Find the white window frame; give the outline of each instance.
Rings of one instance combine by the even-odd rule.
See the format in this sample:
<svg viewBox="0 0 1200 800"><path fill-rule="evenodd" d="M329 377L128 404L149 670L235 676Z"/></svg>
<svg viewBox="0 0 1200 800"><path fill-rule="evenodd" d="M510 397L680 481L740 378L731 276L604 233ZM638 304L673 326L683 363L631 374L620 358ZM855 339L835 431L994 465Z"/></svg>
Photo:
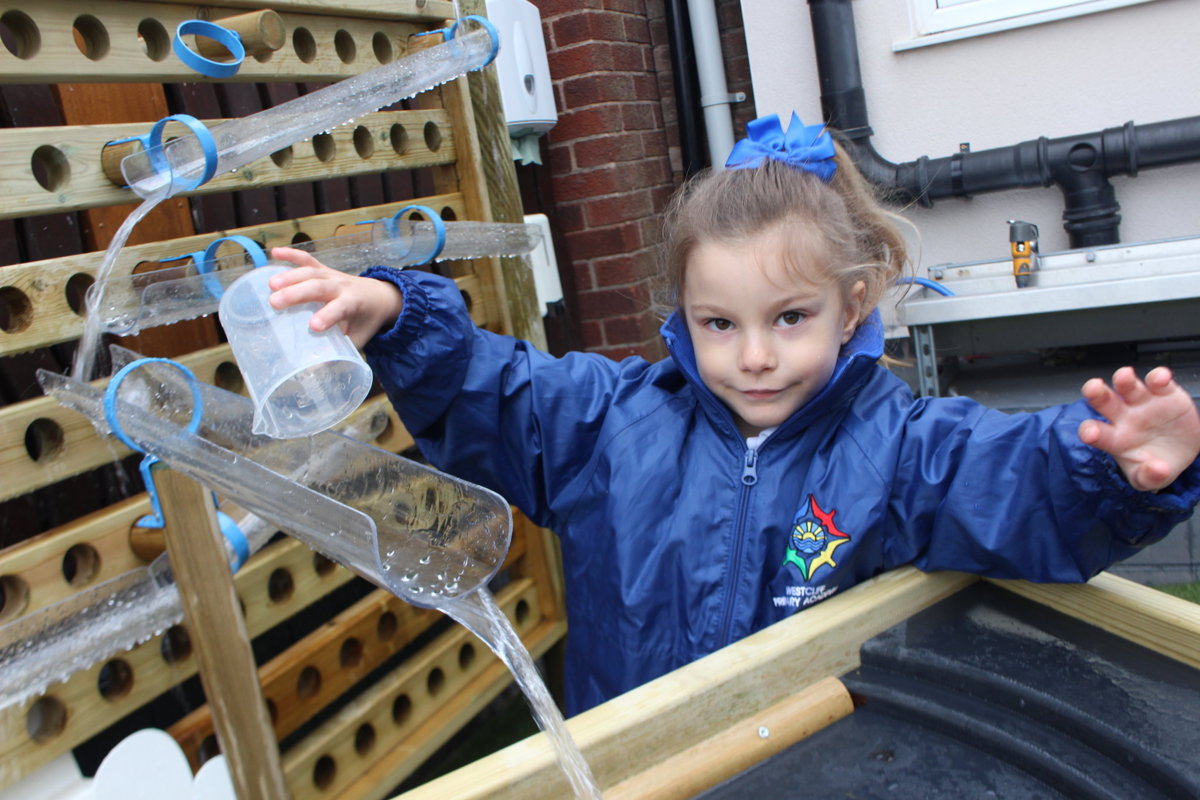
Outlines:
<svg viewBox="0 0 1200 800"><path fill-rule="evenodd" d="M1033 25L1153 1L1149 0L909 0L913 25L914 37L894 43L893 50L898 51Z"/></svg>

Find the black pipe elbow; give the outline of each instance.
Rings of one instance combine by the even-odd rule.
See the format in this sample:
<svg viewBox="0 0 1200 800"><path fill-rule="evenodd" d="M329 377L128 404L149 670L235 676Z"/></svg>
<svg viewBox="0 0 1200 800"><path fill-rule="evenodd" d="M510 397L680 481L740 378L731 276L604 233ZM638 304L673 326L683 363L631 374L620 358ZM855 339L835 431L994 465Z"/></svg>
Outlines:
<svg viewBox="0 0 1200 800"><path fill-rule="evenodd" d="M1044 137L1009 146L933 159L926 156L899 165L886 159L875 150L867 114L851 0L808 0L825 118L864 176L879 188L887 201L931 207L937 199L1028 187L1058 185L1065 196L1064 225L1074 248L1117 243L1120 206L1108 178L1117 174L1136 176L1140 168L1200 160L1200 116L1138 126L1130 123L1103 131L1051 140Z"/></svg>

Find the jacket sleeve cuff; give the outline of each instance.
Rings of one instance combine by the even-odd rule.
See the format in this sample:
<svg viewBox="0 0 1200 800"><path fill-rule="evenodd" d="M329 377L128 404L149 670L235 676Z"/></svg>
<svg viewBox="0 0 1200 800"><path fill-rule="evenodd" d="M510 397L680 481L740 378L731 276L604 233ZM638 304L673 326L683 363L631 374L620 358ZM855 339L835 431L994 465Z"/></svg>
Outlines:
<svg viewBox="0 0 1200 800"><path fill-rule="evenodd" d="M1085 470L1097 484L1107 489L1101 501L1101 508L1121 506L1135 513L1140 512L1171 514L1189 514L1200 499L1200 458L1193 462L1169 485L1158 491L1140 491L1131 485L1112 456L1099 450L1094 450L1094 454Z"/></svg>
<svg viewBox="0 0 1200 800"><path fill-rule="evenodd" d="M423 286L415 280L409 272L388 266L373 266L362 272L360 276L390 282L401 292L403 300L401 312L391 328L382 329L364 346L364 351L369 353L376 348L390 348L403 345L413 341L426 326L429 310L429 297Z"/></svg>

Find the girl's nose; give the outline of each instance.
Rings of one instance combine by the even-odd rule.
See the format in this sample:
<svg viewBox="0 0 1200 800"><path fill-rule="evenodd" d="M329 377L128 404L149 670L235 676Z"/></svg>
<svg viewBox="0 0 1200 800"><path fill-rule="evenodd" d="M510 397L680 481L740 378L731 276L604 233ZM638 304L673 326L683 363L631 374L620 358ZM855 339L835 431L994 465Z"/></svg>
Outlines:
<svg viewBox="0 0 1200 800"><path fill-rule="evenodd" d="M775 351L768 336L752 334L745 338L740 355L740 367L743 371L752 372L760 372L772 370L777 366L777 359Z"/></svg>

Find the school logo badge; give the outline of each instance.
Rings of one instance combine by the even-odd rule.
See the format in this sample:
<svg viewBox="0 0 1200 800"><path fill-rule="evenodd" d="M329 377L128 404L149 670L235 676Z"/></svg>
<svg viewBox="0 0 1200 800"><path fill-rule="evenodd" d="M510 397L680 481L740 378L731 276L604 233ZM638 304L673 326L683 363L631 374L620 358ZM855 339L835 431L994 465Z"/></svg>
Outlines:
<svg viewBox="0 0 1200 800"><path fill-rule="evenodd" d="M834 522L836 509L826 512L820 508L814 496L810 495L809 509L802 508L794 517L792 531L783 565L790 563L797 567L804 581L808 583L822 567L837 567L833 557L837 548L851 540L849 535L839 530Z"/></svg>

